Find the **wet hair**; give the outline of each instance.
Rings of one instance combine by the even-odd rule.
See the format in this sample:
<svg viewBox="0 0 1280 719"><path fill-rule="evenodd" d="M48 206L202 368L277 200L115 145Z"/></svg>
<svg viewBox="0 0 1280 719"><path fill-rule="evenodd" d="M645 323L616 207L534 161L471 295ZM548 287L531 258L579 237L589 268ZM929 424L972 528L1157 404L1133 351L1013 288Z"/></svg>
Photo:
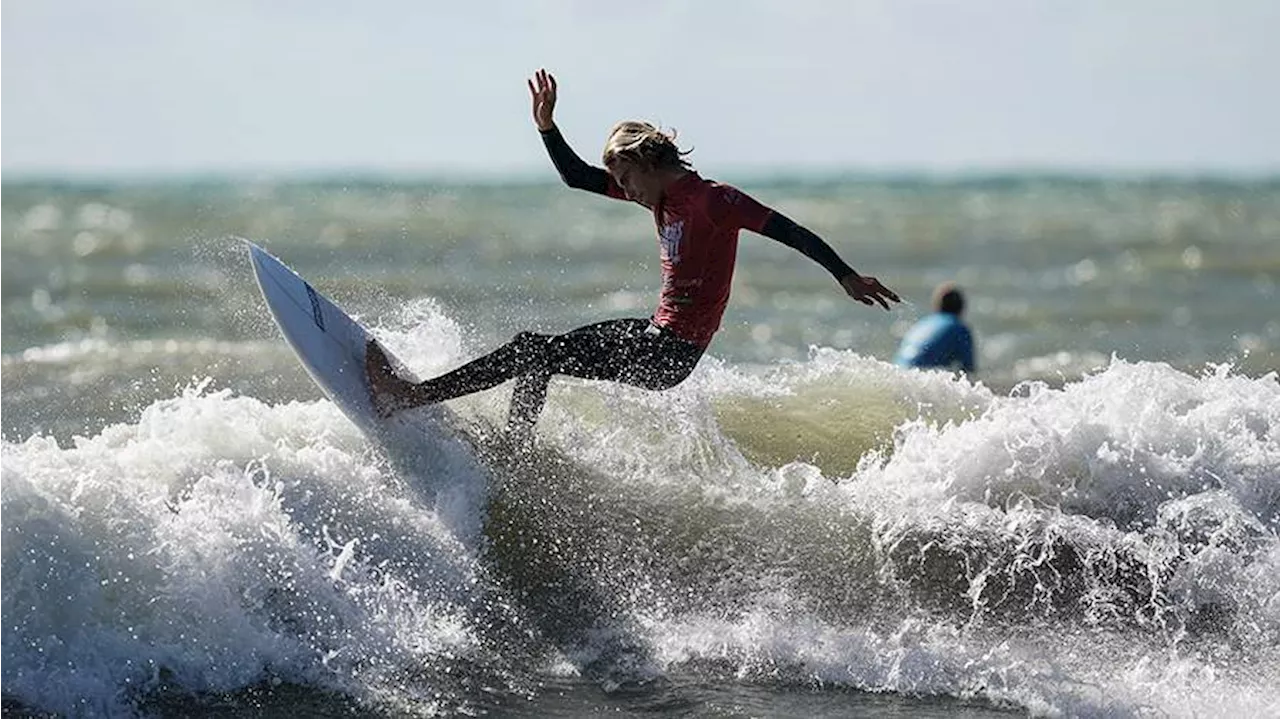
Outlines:
<svg viewBox="0 0 1280 719"><path fill-rule="evenodd" d="M964 296L958 287L952 282L947 282L938 286L935 290L933 298L933 304L936 311L959 316L963 311L965 304Z"/></svg>
<svg viewBox="0 0 1280 719"><path fill-rule="evenodd" d="M645 170L674 169L690 169L690 164L683 158L691 151L683 151L675 143L676 132L667 133L647 122L629 120L617 123L610 132L603 153L603 161L607 168L614 162L625 161Z"/></svg>

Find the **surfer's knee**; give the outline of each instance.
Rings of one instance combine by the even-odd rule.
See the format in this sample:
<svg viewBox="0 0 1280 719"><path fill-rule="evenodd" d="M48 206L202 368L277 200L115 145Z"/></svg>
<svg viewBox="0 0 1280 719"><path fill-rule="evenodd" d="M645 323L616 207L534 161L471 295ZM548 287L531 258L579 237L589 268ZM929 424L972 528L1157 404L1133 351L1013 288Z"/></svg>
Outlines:
<svg viewBox="0 0 1280 719"><path fill-rule="evenodd" d="M549 336L528 331L524 331L516 334L512 339L511 343L517 350L527 352L539 352L545 350Z"/></svg>
<svg viewBox="0 0 1280 719"><path fill-rule="evenodd" d="M514 352L516 360L527 373L532 370L540 370L546 366L549 352L549 344L550 336L527 331L516 334L509 345Z"/></svg>

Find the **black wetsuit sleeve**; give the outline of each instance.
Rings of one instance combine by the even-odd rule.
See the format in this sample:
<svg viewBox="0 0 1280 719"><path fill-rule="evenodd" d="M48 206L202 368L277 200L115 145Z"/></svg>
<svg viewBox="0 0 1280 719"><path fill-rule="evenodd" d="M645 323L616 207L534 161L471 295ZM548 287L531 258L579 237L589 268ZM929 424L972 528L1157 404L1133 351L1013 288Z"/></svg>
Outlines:
<svg viewBox="0 0 1280 719"><path fill-rule="evenodd" d="M604 169L590 165L577 155L568 144L558 128L553 128L540 132L543 142L552 161L563 180L569 187L588 191L609 196L610 177Z"/></svg>
<svg viewBox="0 0 1280 719"><path fill-rule="evenodd" d="M774 210L759 233L797 250L820 264L839 281L855 271L845 263L829 245L814 233Z"/></svg>

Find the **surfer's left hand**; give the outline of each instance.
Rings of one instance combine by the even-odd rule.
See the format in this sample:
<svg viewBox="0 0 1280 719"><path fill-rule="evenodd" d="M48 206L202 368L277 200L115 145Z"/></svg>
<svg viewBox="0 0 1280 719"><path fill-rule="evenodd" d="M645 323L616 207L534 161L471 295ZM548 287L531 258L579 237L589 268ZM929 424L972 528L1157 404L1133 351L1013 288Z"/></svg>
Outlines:
<svg viewBox="0 0 1280 719"><path fill-rule="evenodd" d="M890 302L896 303L901 301L899 296L891 290L882 285L875 277L859 275L854 271L841 278L840 283L850 297L866 305L873 306L877 303L886 310L890 309Z"/></svg>

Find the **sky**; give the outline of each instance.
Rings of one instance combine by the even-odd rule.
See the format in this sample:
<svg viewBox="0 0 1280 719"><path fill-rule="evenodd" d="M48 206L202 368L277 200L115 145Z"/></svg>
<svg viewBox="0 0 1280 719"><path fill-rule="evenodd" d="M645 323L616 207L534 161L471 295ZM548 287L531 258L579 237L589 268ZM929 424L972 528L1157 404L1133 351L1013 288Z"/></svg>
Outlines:
<svg viewBox="0 0 1280 719"><path fill-rule="evenodd" d="M2 4L1 166L4 176L348 172L491 176L547 173L548 163L531 121L527 77L543 66L559 79L558 125L582 156L596 162L608 129L619 119L642 118L676 129L699 169L799 172L895 172L1091 171L1280 174L1280 2L1269 0L739 0L607 2L600 0L453 0L10 0Z"/></svg>

